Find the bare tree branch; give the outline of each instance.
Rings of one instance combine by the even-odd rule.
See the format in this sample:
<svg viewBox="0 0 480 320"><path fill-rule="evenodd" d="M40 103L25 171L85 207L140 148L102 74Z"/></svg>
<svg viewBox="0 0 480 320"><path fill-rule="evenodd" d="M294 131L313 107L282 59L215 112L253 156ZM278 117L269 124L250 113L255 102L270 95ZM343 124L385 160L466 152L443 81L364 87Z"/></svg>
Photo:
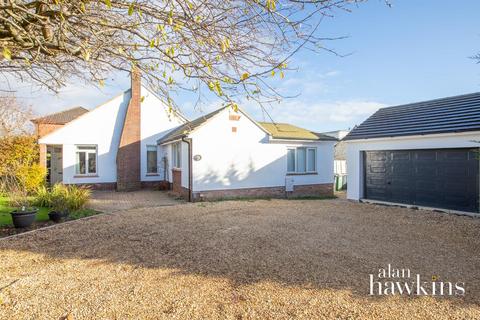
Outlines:
<svg viewBox="0 0 480 320"><path fill-rule="evenodd" d="M363 0L115 0L0 0L0 53L3 58L0 62L0 73L12 74L21 79L26 79L56 91L74 76L101 85L111 70L129 70L133 64L141 69L145 78L171 107L176 107L169 93L176 89L197 90L203 85L231 105L236 96L264 96L269 100L279 96L271 86L265 85L267 77L282 77L287 66L287 60L301 48L332 51L323 45L328 39L319 36L319 25L323 17L332 16L337 10L347 10Z"/></svg>
<svg viewBox="0 0 480 320"><path fill-rule="evenodd" d="M23 104L18 101L12 93L7 95L0 95L0 137L18 135L31 134L33 130L33 127L30 121L33 117L33 112L31 107Z"/></svg>

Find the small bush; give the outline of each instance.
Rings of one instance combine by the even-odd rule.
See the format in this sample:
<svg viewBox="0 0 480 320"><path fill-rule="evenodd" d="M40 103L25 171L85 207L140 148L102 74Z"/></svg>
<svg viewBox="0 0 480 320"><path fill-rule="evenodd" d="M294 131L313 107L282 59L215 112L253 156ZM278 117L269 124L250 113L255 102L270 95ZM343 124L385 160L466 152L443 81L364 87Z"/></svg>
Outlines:
<svg viewBox="0 0 480 320"><path fill-rule="evenodd" d="M39 149L34 136L12 136L8 137L0 137L0 191L7 194L11 193L15 186L19 185L30 194L35 192L38 187L44 184L45 180L46 170L38 164L39 154Z"/></svg>
<svg viewBox="0 0 480 320"><path fill-rule="evenodd" d="M16 174L17 178L22 186L24 187L27 193L31 194L35 192L40 186L44 185L46 174L46 169L38 164L33 164L28 166L23 165L18 168Z"/></svg>
<svg viewBox="0 0 480 320"><path fill-rule="evenodd" d="M84 207L87 203L91 195L91 191L88 189L83 187L79 187L72 185L71 185L67 187L67 206L70 211L75 211L84 208Z"/></svg>
<svg viewBox="0 0 480 320"><path fill-rule="evenodd" d="M50 190L48 190L46 186L42 186L38 188L37 189L33 202L33 205L40 207L51 207L52 205L51 198L51 194Z"/></svg>
<svg viewBox="0 0 480 320"><path fill-rule="evenodd" d="M60 212L67 211L71 212L82 209L87 203L91 195L91 191L86 188L73 185L65 185L57 183L49 190L45 187L38 188L34 203L38 206L43 206L52 207L54 211Z"/></svg>

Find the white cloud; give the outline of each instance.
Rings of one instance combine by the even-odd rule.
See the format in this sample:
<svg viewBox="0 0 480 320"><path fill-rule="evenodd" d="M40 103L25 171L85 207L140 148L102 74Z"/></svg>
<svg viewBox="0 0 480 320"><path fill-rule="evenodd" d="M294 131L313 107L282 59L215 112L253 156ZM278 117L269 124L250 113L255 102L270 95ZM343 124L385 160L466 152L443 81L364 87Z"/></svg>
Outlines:
<svg viewBox="0 0 480 320"><path fill-rule="evenodd" d="M355 125L360 123L377 110L385 105L381 103L373 101L350 100L340 101L326 101L308 102L297 99L284 102L270 107L266 110L275 122L284 122L296 125L320 132L325 131L351 128ZM255 105L247 105L243 107L260 121L270 121L270 118L264 116L260 107Z"/></svg>
<svg viewBox="0 0 480 320"><path fill-rule="evenodd" d="M113 74L112 79L107 81L107 85L101 89L92 84L79 82L70 82L64 87L60 89L58 93L53 92L30 83L23 83L16 79L10 77L8 84L0 85L0 89L14 91L17 98L22 102L31 106L35 114L42 115L56 112L77 106L82 106L88 108L92 108L120 93L129 87L128 78L119 74Z"/></svg>
<svg viewBox="0 0 480 320"><path fill-rule="evenodd" d="M340 74L336 69L327 72L317 74L308 71L301 77L287 77L279 83L284 93L302 93L298 97L284 100L278 104L274 104L270 106L265 106L265 113L258 104L248 100L238 101L239 105L257 120L262 121L270 121L269 114L275 122L286 122L320 132L341 129L351 128L355 125L360 123L385 104L374 101L361 99L328 99L331 83L327 80ZM13 87L17 89L17 95L20 99L33 106L35 112L40 115L55 112L79 105L89 108L94 107L120 93L129 87L129 79L127 74L114 74L107 83L106 87L101 90L92 85L80 83L70 83L57 94L17 82ZM221 107L222 103L218 98L212 97L203 101L201 106L195 106L196 95L183 95L180 104L182 110L191 120Z"/></svg>

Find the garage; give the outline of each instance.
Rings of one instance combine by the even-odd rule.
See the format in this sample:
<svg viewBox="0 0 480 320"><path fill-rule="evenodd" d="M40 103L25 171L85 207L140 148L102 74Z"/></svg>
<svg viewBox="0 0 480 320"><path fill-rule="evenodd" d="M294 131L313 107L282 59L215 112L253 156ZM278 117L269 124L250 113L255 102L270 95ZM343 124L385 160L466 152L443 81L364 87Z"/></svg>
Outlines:
<svg viewBox="0 0 480 320"><path fill-rule="evenodd" d="M368 199L430 207L472 212L479 212L479 206L478 200L479 188L478 180L479 166L478 154L475 149L469 148L452 149L372 151L365 151L365 179L365 191L364 198Z"/></svg>
<svg viewBox="0 0 480 320"><path fill-rule="evenodd" d="M480 195L479 185L480 147L480 93L462 95L390 107L381 108L362 123L354 128L345 138L347 153L347 165L349 169L347 199L359 201L365 200L396 204L402 204L439 209L446 211L452 210L480 217L479 199Z"/></svg>

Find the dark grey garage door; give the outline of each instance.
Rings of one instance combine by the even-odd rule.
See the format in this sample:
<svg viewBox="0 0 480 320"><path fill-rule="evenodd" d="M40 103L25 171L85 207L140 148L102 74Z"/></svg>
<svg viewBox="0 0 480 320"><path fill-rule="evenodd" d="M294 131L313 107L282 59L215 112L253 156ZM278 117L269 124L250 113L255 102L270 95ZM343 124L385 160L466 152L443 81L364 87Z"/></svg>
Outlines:
<svg viewBox="0 0 480 320"><path fill-rule="evenodd" d="M383 151L366 151L364 155L365 171L365 198L384 201L473 212L479 212L479 164L478 155L474 149L437 149L435 150L405 150Z"/></svg>

